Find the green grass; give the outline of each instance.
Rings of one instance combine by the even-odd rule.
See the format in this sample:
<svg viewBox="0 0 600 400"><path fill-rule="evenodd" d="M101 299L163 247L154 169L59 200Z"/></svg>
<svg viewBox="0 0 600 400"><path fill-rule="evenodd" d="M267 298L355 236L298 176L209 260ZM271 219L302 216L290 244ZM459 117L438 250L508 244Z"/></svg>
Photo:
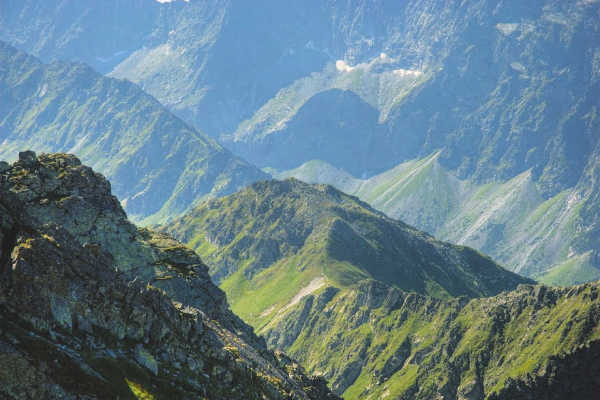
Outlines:
<svg viewBox="0 0 600 400"><path fill-rule="evenodd" d="M555 286L564 286L578 284L585 282L600 280L600 270L589 263L589 252L569 259L566 261L555 266L536 277L537 280L542 283Z"/></svg>

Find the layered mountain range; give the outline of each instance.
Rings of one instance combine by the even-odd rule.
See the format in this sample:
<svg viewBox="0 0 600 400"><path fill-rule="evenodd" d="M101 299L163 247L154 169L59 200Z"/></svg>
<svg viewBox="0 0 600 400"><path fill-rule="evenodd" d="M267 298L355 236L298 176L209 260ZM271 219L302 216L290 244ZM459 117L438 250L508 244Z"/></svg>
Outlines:
<svg viewBox="0 0 600 400"><path fill-rule="evenodd" d="M600 261L600 0L471 0L454 3L440 0L333 0L305 2L206 0L107 0L103 2L63 0L5 0L0 2L0 160L0 187L0 398L54 398L361 399L595 399L600 391L600 285ZM153 229L135 226L128 217Z"/></svg>
<svg viewBox="0 0 600 400"><path fill-rule="evenodd" d="M395 171L405 162L425 160L435 154L443 180L441 187L426 182L409 186L382 206L380 199L371 204L443 239L473 246L497 259L512 270L553 283L574 283L600 278L598 248L597 173L600 154L598 138L599 30L597 1L536 0L525 4L516 0L453 2L434 0L389 1L379 0L326 1L291 5L269 0L250 5L225 0L156 2L111 0L100 4L51 0L38 8L36 0L8 1L0 5L0 38L47 61L58 59L83 61L112 76L134 81L187 122L216 138L245 159L277 173L295 169L308 161L317 166L323 162L360 180ZM522 201L497 197L493 191L513 187ZM415 207L415 197L443 209ZM473 200L492 204L491 209L472 209ZM369 202L376 194L361 197Z"/></svg>
<svg viewBox="0 0 600 400"><path fill-rule="evenodd" d="M19 399L131 398L308 399L338 398L328 391L324 379L307 377L299 365L283 354L270 352L249 326L230 311L224 293L212 284L205 265L196 254L171 238L131 224L117 200L111 193L108 181L71 155L59 154L36 155L31 151L22 153L13 165L0 161L0 349L0 394L4 397Z"/></svg>
<svg viewBox="0 0 600 400"><path fill-rule="evenodd" d="M501 268L490 259L469 248L444 243L401 222L391 219L357 199L326 185L311 185L291 180L259 182L235 194L209 201L168 225L166 230L198 251L210 266L209 272L227 295L235 312L254 326L270 345L286 350L298 358L309 371L324 375L331 383L332 389L347 399L420 399L443 398L456 399L563 398L570 394L589 399L599 383L590 371L600 368L593 359L598 351L600 328L598 283L566 289L549 289ZM580 364L584 357L590 364Z"/></svg>

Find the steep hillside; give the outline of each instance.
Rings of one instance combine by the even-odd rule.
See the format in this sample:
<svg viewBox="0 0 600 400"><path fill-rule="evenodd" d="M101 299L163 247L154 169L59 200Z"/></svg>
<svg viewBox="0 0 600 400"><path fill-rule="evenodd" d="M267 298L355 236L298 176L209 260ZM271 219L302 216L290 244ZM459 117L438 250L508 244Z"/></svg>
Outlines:
<svg viewBox="0 0 600 400"><path fill-rule="evenodd" d="M529 169L545 197L554 195L578 182L598 140L598 120L594 111L598 107L599 7L598 1L535 0L525 4L517 0L450 2L439 0L413 0L405 2L386 0L360 0L286 4L273 0L249 4L224 0L156 2L109 0L101 4L72 4L63 0L51 0L36 8L36 0L3 2L0 37L48 59L79 59L93 64L113 51L125 58L106 64L114 67L111 75L134 81L189 122L213 136L233 140L241 154L251 156L256 152L295 152L283 138L294 134L294 126L310 126L332 118L324 113L298 113L322 92L335 89L350 90L379 111L379 118L363 130L363 142L347 141L362 163L360 175L381 172L407 160L442 149L440 163L463 177L508 180ZM335 154L340 139L326 141L321 151ZM328 135L342 138L346 132L341 124ZM344 158L337 167L351 169L356 166ZM293 155L307 161L317 157L299 152ZM309 138L322 136L321 130L304 132ZM108 36L102 43L95 27ZM264 135L274 136L265 142Z"/></svg>
<svg viewBox="0 0 600 400"><path fill-rule="evenodd" d="M153 40L155 25L159 23L161 10L177 8L175 3L171 6L160 7L158 2L143 0L121 0L98 2L59 0L42 1L30 0L4 0L0 5L0 39L47 62L59 60L80 61L92 66L95 70L106 73L135 50Z"/></svg>
<svg viewBox="0 0 600 400"><path fill-rule="evenodd" d="M212 284L206 267L196 254L169 237L131 225L115 197L111 195L109 182L73 156L63 154L37 155L24 151L13 165L0 162L0 361L0 397L17 399L38 398L125 398L314 399L333 398L322 379L307 377L299 366L284 355L271 353L251 329L229 310L224 293Z"/></svg>
<svg viewBox="0 0 600 400"><path fill-rule="evenodd" d="M27 148L49 152L55 151L72 152L106 175L112 182L115 193L122 201L130 216L148 222L156 222L185 211L194 203L207 198L230 193L254 181L267 177L264 173L236 157L215 142L174 116L152 97L130 82L106 78L82 64L60 63L45 64L0 42L0 101L4 110L0 120L0 158L13 159L19 150Z"/></svg>
<svg viewBox="0 0 600 400"><path fill-rule="evenodd" d="M589 176L585 183L546 199L534 182L532 171L527 171L506 182L478 183L472 179L461 179L439 163L440 151L427 157L403 163L383 173L367 179L356 179L351 175L324 162L314 160L292 170L282 172L272 171L275 176L282 179L292 176L307 182L331 184L343 191L355 195L393 218L397 218L429 232L444 240L476 248L491 256L509 269L549 284L567 285L600 279L599 249L594 230L597 226L595 190L598 181Z"/></svg>
<svg viewBox="0 0 600 400"><path fill-rule="evenodd" d="M396 194L388 193L385 207L371 203L380 209L446 239L471 245L499 260L509 268L554 283L572 283L597 278L600 262L598 202L591 199L600 188L594 177L600 160L599 119L600 2L575 0L491 1L450 2L439 0L359 0L285 4L272 0L249 4L221 0L160 3L112 0L100 4L70 5L64 0L51 0L36 8L36 0L6 1L0 7L0 37L46 58L82 59L93 64L106 59L103 70L138 83L186 121L201 128L246 159L265 169L289 170L317 158L360 179L382 174L394 175L399 164L425 158L439 151L436 184L445 176L451 177L441 188L408 190ZM486 187L510 191L518 206L498 201L491 214L463 194L481 194ZM88 26L92 23L111 40L100 43ZM454 182L471 189L456 194ZM499 201L499 190L483 200ZM500 204L508 205L510 210L497 209ZM530 217L533 228L523 224ZM422 201L412 208L419 195Z"/></svg>
<svg viewBox="0 0 600 400"><path fill-rule="evenodd" d="M594 399L600 389L598 356L600 351L600 285L596 283L562 289L522 285L517 290L490 298L469 300L462 298L442 301L411 293L405 293L382 282L365 281L350 290L337 292L331 288L307 296L293 309L273 320L261 330L271 345L287 349L311 371L321 373L330 380L333 389L348 399L432 399L437 398L481 400L486 399Z"/></svg>
<svg viewBox="0 0 600 400"><path fill-rule="evenodd" d="M293 179L284 181L268 181L256 183L239 192L223 198L209 201L168 225L165 230L196 249L209 266L211 276L225 290L235 312L247 321L257 326L295 304L302 296L327 286L345 288L365 279L376 279L403 289L442 298L463 295L471 297L492 295L530 281L505 270L486 257L471 249L439 242L432 237L401 222L389 218L356 199L336 190L330 186L309 185Z"/></svg>
<svg viewBox="0 0 600 400"><path fill-rule="evenodd" d="M346 23L355 41L346 42L347 50L338 60L328 60L333 69L326 66L282 89L251 118L240 125L231 138L240 154L252 156L257 150L274 154L286 150L303 159L297 166L312 159L332 160L306 152L295 153L284 138L296 136L294 126L314 127L304 131L305 141L316 140L322 136L319 126L336 117L325 107L322 112L302 112L321 91L336 88L351 90L380 112L377 120L370 118L372 110L348 105L346 111L364 114L369 125L362 128L362 141L349 140L345 143L355 155L355 160L337 160L333 165L351 172L357 177L390 169L401 161L429 154L441 148L440 164L462 177L475 177L478 181L507 180L529 169L544 196L554 195L577 184L598 142L598 120L594 111L599 105L598 50L595 45L600 38L600 25L597 18L600 4L596 2L541 0L524 4L516 1L475 1L452 3L435 0L414 0L392 8L387 1L374 1L367 10L365 1L348 1L348 9L334 1L328 4L340 30ZM338 141L348 133L340 117L337 126L330 126L319 151L330 156L339 150ZM267 159L274 168L290 168L279 160ZM381 76L412 79L395 84ZM378 20L371 14L389 13ZM380 24L381 32L371 30L375 24ZM360 174L354 171L360 165Z"/></svg>
<svg viewBox="0 0 600 400"><path fill-rule="evenodd" d="M487 258L468 248L443 243L398 221L389 218L356 199L325 185L311 185L292 180L259 182L238 193L208 202L175 221L165 229L197 249L210 266L209 272L227 294L233 310L254 326L270 345L290 352L310 371L327 377L334 391L348 399L415 399L450 398L486 399L590 397L600 385L590 372L600 370L596 357L600 349L600 285L594 284L564 289L519 284L527 280L502 269Z"/></svg>

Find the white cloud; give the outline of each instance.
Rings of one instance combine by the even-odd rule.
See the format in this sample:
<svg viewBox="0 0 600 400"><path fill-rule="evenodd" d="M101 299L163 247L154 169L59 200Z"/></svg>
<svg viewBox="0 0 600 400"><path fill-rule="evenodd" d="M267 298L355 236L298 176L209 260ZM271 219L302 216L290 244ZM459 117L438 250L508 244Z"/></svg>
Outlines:
<svg viewBox="0 0 600 400"><path fill-rule="evenodd" d="M337 60L336 63L336 68L338 71L345 72L349 72L356 68L347 64L345 61L341 60Z"/></svg>
<svg viewBox="0 0 600 400"><path fill-rule="evenodd" d="M175 1L177 0L154 0L160 3L170 3ZM189 2L191 0L184 0L185 2Z"/></svg>

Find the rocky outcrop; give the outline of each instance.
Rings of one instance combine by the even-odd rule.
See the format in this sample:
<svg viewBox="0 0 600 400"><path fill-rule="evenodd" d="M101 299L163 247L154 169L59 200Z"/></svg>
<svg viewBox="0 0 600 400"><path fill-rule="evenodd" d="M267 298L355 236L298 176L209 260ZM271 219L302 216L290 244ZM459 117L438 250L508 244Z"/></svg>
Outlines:
<svg viewBox="0 0 600 400"><path fill-rule="evenodd" d="M0 397L20 399L35 398L165 398L254 399L273 398L316 399L333 398L323 379L307 377L298 365L284 355L270 352L253 331L229 310L224 294L211 283L206 267L196 254L166 236L130 224L115 197L111 195L109 182L72 156L61 154L35 156L33 152L23 152L16 163L2 169L0 180Z"/></svg>

